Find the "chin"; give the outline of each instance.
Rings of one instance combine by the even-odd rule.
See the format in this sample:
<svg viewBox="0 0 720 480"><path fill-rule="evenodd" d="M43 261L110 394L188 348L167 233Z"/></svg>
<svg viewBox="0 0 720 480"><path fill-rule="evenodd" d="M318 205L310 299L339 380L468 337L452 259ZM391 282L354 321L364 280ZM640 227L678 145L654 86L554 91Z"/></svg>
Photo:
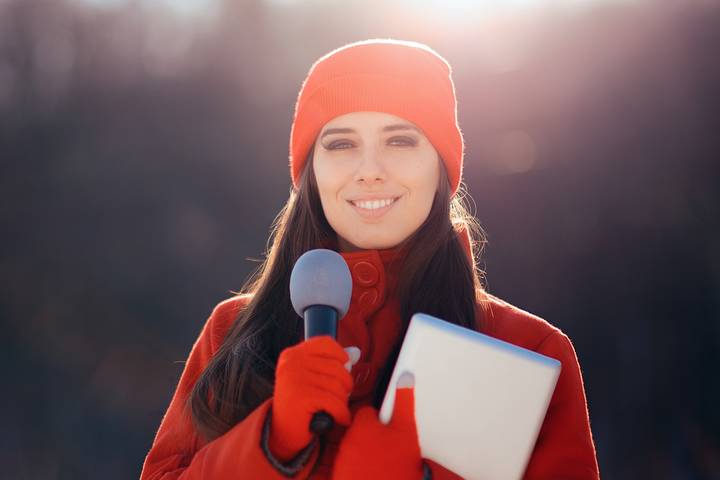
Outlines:
<svg viewBox="0 0 720 480"><path fill-rule="evenodd" d="M401 240L394 241L389 239L385 240L382 240L366 238L364 239L354 239L347 240L351 245L357 249L368 250L374 249L381 250L393 248L399 244Z"/></svg>

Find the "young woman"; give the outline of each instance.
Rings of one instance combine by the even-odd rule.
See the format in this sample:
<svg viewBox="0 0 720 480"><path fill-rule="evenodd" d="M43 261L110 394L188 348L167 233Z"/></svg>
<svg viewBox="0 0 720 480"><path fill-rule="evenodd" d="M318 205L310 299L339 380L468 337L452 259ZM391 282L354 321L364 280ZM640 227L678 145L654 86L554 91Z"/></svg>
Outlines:
<svg viewBox="0 0 720 480"><path fill-rule="evenodd" d="M561 373L524 477L528 479L597 479L599 475L580 368L571 342L563 332L542 319L484 292L472 248L483 244L478 227L458 196L463 165L463 138L457 122L455 93L449 64L431 48L415 42L376 39L346 45L320 58L311 68L298 96L290 141L290 167L293 190L275 225L266 261L239 294L216 305L192 349L174 395L144 463L141 479L367 479L457 479L458 475L429 460L421 458L413 412L413 377L402 377L392 423L381 425L376 416L410 318L414 312L424 312L562 361ZM303 322L292 309L289 296L289 275L298 256L313 248L332 248L344 257L352 273L353 287L350 309L338 325L337 340L325 336L303 341ZM318 437L307 428L314 413L323 409L336 420L332 431Z"/></svg>

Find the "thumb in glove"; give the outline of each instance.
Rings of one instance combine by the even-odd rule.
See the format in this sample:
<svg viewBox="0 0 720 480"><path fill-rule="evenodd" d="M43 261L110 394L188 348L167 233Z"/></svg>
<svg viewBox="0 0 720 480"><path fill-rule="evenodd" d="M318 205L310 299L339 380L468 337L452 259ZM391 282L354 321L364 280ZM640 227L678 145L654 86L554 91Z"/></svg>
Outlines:
<svg viewBox="0 0 720 480"><path fill-rule="evenodd" d="M368 479L419 480L424 474L415 418L414 385L414 376L408 372L401 375L398 381L392 418L387 425L382 424L378 417L378 412L375 408L368 406L361 407L356 413L350 426L342 439L333 468L333 480Z"/></svg>

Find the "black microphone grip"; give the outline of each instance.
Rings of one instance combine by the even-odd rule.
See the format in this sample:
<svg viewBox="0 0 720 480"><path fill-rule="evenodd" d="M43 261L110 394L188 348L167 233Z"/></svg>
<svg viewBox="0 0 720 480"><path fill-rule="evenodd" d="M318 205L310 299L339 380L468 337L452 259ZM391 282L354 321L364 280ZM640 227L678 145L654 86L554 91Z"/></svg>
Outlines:
<svg viewBox="0 0 720 480"><path fill-rule="evenodd" d="M304 311L305 340L316 336L327 335L337 339L337 312L332 308L325 306L310 306ZM323 434L331 430L334 425L334 419L326 411L319 411L314 414L309 427L312 432L319 435Z"/></svg>
<svg viewBox="0 0 720 480"><path fill-rule="evenodd" d="M310 425L310 431L316 434L321 435L329 431L333 428L334 424L334 419L327 413L323 411L315 413L312 418Z"/></svg>

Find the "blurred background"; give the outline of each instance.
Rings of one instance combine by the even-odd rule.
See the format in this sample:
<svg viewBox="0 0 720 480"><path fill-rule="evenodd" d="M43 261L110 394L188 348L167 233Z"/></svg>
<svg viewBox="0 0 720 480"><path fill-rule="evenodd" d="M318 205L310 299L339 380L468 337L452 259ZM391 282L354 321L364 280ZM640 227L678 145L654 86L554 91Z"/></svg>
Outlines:
<svg viewBox="0 0 720 480"><path fill-rule="evenodd" d="M720 110L720 3L715 1L531 0L497 1L89 0L0 0L0 316L3 325L0 460L4 479L136 479L190 349L213 306L239 288L261 258L271 222L289 195L288 143L295 98L309 67L319 56L348 42L375 37L401 38L428 43L453 65L461 125L466 140L465 181L489 240L483 259L488 291L559 326L572 338L582 367L602 477L610 479L720 479L720 471Z"/></svg>

